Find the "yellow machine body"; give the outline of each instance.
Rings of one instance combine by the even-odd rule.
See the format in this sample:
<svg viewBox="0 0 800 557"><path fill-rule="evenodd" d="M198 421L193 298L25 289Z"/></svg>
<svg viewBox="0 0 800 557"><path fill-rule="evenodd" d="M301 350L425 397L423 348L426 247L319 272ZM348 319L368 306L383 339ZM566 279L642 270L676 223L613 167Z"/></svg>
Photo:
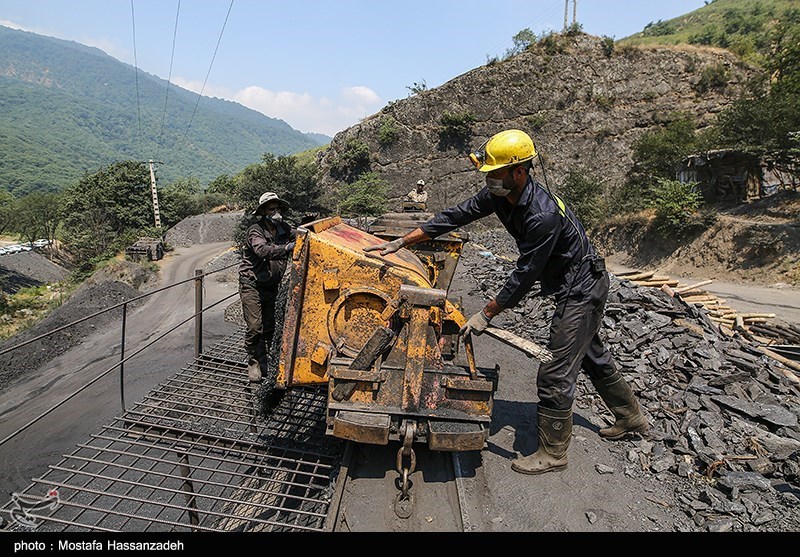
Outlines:
<svg viewBox="0 0 800 557"><path fill-rule="evenodd" d="M363 248L384 242L380 237L345 223L338 216L311 222L300 227L289 271L287 303L283 321L276 387L284 389L302 385L328 384L328 434L363 443L384 444L414 431L414 441L425 441L434 450L481 450L487 437L497 379L492 370L477 369L470 340L463 344L466 365L455 364L461 350L457 332L467 319L447 298L447 289L460 253L460 241L450 238L421 248L420 256L406 248L382 258L377 251L366 253Z"/></svg>

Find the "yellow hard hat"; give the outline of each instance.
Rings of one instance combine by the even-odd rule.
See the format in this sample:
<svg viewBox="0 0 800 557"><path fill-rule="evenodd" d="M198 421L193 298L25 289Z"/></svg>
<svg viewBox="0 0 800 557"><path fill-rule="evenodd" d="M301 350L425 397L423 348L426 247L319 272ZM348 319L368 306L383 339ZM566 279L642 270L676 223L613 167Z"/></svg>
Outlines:
<svg viewBox="0 0 800 557"><path fill-rule="evenodd" d="M521 130L513 129L500 132L488 140L483 148L471 154L469 158L479 171L488 172L511 165L517 164L531 160L537 155L533 141L529 135Z"/></svg>

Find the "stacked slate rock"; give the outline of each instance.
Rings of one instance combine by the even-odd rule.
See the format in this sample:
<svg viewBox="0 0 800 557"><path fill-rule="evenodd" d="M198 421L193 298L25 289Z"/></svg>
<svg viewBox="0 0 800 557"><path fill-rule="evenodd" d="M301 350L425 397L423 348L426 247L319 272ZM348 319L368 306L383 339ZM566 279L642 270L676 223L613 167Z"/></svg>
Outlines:
<svg viewBox="0 0 800 557"><path fill-rule="evenodd" d="M631 476L652 476L663 485L674 486L676 500L695 526L686 529L709 531L800 531L800 389L782 373L782 365L761 353L744 338L723 335L702 309L656 290L612 277L601 334L615 358L619 369L631 385L650 421L651 430L645 437L611 445ZM475 235L463 250L460 266L465 275L476 281L472 294L488 300L500 289L515 266L516 248L506 231L492 231ZM546 346L554 305L549 297L538 297L535 289L517 307L498 316L492 323ZM614 420L584 373L580 375L575 408L597 426L604 427Z"/></svg>

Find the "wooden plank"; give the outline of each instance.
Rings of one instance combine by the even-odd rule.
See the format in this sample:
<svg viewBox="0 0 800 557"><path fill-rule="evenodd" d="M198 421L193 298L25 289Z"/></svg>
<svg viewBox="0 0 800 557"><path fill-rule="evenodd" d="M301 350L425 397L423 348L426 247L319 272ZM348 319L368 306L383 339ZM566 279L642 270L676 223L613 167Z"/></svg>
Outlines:
<svg viewBox="0 0 800 557"><path fill-rule="evenodd" d="M800 371L800 364L782 356L763 346L758 349L771 358L776 360L788 367L795 370ZM781 369L780 371L791 381L796 384L800 384L800 378L790 370Z"/></svg>
<svg viewBox="0 0 800 557"><path fill-rule="evenodd" d="M671 286L676 286L679 281L673 280L663 279L665 280L656 280L636 281L639 286L648 287L660 287L664 285Z"/></svg>
<svg viewBox="0 0 800 557"><path fill-rule="evenodd" d="M701 286L704 286L713 282L712 280L705 280L694 284L678 288L676 289L676 293L682 294L690 291L695 290Z"/></svg>
<svg viewBox="0 0 800 557"><path fill-rule="evenodd" d="M504 343L521 351L530 357L536 358L543 363L548 362L552 360L552 353L547 349L528 339L523 338L503 329L495 327L487 327L484 331L484 333Z"/></svg>
<svg viewBox="0 0 800 557"><path fill-rule="evenodd" d="M653 276L656 273L652 272L641 272L627 275L623 276L617 275L619 277L625 280L634 281L647 279Z"/></svg>

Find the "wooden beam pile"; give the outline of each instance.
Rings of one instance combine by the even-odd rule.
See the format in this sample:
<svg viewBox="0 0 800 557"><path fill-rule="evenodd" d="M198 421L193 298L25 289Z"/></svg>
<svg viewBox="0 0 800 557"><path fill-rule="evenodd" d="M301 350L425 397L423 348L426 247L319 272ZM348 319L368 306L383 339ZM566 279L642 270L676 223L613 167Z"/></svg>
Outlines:
<svg viewBox="0 0 800 557"><path fill-rule="evenodd" d="M708 317L720 327L729 330L725 332L737 331L749 333L752 325L765 323L776 315L772 313L739 313L728 305L726 301L700 288L714 281L707 280L687 285L681 285L679 281L663 275L657 275L652 271L628 271L630 272L614 273L617 278L630 281L640 286L658 288L673 297L678 296L686 303L704 307L708 312Z"/></svg>

